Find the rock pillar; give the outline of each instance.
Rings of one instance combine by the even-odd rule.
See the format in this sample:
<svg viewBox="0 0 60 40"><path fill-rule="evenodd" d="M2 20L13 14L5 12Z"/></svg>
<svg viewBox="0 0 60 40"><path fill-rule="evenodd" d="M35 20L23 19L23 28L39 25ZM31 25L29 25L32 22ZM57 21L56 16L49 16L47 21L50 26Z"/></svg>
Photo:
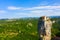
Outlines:
<svg viewBox="0 0 60 40"><path fill-rule="evenodd" d="M39 40L51 40L51 32L52 22L49 17L43 16L39 18L38 25L38 30L39 36Z"/></svg>

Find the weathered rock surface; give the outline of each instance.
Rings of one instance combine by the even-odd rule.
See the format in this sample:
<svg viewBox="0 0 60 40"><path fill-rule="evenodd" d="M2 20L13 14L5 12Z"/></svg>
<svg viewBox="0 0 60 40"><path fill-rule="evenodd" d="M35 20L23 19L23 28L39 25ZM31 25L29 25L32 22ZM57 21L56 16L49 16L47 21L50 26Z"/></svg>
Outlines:
<svg viewBox="0 0 60 40"><path fill-rule="evenodd" d="M49 17L43 16L42 18L41 16L38 22L38 31L40 40L51 40L51 32L52 22Z"/></svg>

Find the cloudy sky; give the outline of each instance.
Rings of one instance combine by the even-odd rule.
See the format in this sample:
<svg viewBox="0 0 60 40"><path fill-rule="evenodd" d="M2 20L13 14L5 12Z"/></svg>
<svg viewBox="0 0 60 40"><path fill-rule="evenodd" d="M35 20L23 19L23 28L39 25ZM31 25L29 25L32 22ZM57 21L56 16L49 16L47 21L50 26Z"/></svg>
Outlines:
<svg viewBox="0 0 60 40"><path fill-rule="evenodd" d="M60 16L60 0L0 0L0 19L3 18L15 18L28 17L34 17L47 16Z"/></svg>

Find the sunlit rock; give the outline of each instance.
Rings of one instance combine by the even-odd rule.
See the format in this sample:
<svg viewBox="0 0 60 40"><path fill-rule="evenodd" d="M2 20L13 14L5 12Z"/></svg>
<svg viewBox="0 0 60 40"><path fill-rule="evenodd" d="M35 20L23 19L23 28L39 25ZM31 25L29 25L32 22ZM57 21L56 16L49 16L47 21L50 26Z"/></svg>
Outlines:
<svg viewBox="0 0 60 40"><path fill-rule="evenodd" d="M40 40L51 40L51 32L52 22L49 17L43 16L42 18L41 16L38 22L38 31Z"/></svg>

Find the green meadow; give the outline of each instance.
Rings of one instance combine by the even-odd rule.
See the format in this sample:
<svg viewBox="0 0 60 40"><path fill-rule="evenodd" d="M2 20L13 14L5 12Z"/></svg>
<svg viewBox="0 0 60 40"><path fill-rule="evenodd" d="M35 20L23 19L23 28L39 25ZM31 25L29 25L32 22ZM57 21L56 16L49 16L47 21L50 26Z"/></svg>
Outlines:
<svg viewBox="0 0 60 40"><path fill-rule="evenodd" d="M39 36L38 38L38 18L23 18L19 19L1 19L0 22L0 40L38 40ZM56 20L58 21L54 23L52 27L52 38L56 36L60 36L60 20L59 22L60 19L58 18L53 18L50 20Z"/></svg>

